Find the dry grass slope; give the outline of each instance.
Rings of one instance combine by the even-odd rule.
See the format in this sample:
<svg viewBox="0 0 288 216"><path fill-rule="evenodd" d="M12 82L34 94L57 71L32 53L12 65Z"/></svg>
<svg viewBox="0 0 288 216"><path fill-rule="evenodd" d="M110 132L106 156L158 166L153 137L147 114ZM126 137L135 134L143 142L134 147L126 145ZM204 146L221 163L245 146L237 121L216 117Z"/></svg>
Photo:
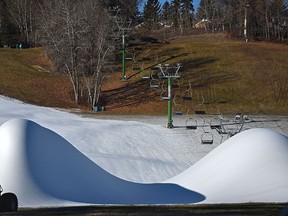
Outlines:
<svg viewBox="0 0 288 216"><path fill-rule="evenodd" d="M181 63L183 67L181 69L182 76L178 81L174 81L173 90L173 109L185 113L193 113L198 109L204 110L208 113L214 114L219 112L226 113L234 113L239 112L252 114L287 114L288 106L288 81L287 64L288 52L287 45L259 42L244 43L240 41L235 41L225 38L223 34L205 35L195 35L170 39L169 43L141 44L142 51L131 46L130 52L135 54L136 60L143 70L131 70L135 63L127 62L127 82L121 81L121 61L117 70L108 77L103 89L99 105L107 107L107 114L126 114L165 115L167 111L167 102L160 99L162 91L167 89L167 81L161 79L159 83L164 88L150 89L150 81L141 81L141 77L156 72L151 69L159 63L166 63L170 64ZM80 106L74 103L71 85L69 79L62 75L54 73L52 66L41 48L23 50L9 49L0 49L0 94L16 98L29 103L52 107L75 108ZM182 100L187 95L191 96L193 100ZM90 109L82 106L81 109ZM146 61L140 62L145 57Z"/></svg>
<svg viewBox="0 0 288 216"><path fill-rule="evenodd" d="M72 107L78 107L78 105L73 102L71 85L69 79L65 76L53 73L52 65L45 55L42 48L18 50L20 49L10 49L4 48L0 50L0 94L21 100L33 104L45 106L69 108Z"/></svg>

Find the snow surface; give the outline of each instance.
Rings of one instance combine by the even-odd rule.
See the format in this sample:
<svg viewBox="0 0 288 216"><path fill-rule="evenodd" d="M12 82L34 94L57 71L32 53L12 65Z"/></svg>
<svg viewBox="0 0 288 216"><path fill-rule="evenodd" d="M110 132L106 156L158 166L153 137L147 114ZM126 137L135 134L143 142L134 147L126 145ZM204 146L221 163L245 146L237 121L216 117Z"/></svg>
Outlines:
<svg viewBox="0 0 288 216"><path fill-rule="evenodd" d="M153 125L146 122L132 121L106 120L87 118L83 118L73 114L52 109L25 104L19 101L0 96L0 182L5 192L12 191L18 196L20 207L33 207L75 205L84 204L156 204L189 203L221 203L244 202L288 202L288 139L286 135L267 129L253 129L247 130L227 140L221 144L220 138L211 145L201 145L200 138L202 133L198 131L188 132L184 129L168 130L162 124L157 124L157 118L153 118ZM284 132L282 127L279 132Z"/></svg>

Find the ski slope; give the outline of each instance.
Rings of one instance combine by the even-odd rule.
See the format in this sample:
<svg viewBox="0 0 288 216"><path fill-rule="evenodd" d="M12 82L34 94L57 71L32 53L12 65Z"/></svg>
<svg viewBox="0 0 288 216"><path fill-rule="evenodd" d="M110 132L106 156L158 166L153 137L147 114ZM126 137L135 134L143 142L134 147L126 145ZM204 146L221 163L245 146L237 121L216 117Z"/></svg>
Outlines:
<svg viewBox="0 0 288 216"><path fill-rule="evenodd" d="M227 140L194 164L193 157L200 157L189 150L183 137L177 137L177 133L160 125L150 124L134 121L121 121L84 118L66 112L62 112L54 109L29 105L16 100L0 97L0 182L5 192L12 191L19 197L19 207L69 206L73 205L96 204L172 204L195 203L273 202L288 202L288 139L286 135L267 129L253 129L247 130Z"/></svg>

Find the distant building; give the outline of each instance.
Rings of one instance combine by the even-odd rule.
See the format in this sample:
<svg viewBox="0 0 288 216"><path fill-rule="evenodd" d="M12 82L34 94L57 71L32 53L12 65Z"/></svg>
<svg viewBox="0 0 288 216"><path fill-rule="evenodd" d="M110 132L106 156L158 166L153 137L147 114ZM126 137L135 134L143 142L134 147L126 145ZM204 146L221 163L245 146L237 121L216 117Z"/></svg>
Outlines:
<svg viewBox="0 0 288 216"><path fill-rule="evenodd" d="M206 29L207 28L207 24L211 22L210 21L206 19L202 19L202 20L198 22L193 26L197 29Z"/></svg>

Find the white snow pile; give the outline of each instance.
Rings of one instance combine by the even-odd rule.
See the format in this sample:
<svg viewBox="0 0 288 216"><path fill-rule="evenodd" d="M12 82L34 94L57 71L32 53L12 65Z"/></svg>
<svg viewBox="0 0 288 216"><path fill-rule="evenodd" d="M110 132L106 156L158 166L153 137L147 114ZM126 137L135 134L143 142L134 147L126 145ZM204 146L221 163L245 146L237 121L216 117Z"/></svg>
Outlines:
<svg viewBox="0 0 288 216"><path fill-rule="evenodd" d="M203 200L203 196L193 191L184 189L178 185L166 183L148 184L139 184L126 181L113 176L102 169L85 156L63 138L52 131L41 126L29 120L17 119L9 121L2 125L0 130L1 144L0 153L1 163L0 168L1 172L1 182L7 190L15 192L19 198L20 204L24 206L45 205L56 205L64 201L67 205L69 201L82 203L113 204L161 204L198 202Z"/></svg>
<svg viewBox="0 0 288 216"><path fill-rule="evenodd" d="M286 202L288 199L288 137L267 129L251 129L240 133L224 142L191 167L177 176L169 180L188 189L192 189L200 193L205 195L205 203L231 203L254 202Z"/></svg>
<svg viewBox="0 0 288 216"><path fill-rule="evenodd" d="M189 168L180 173L184 166L180 159L181 146L177 145L177 139L165 139L163 135L165 128L142 123L91 119L84 119L71 114L47 108L32 106L2 97L0 99L0 182L5 192L14 192L18 197L20 207L35 207L92 204L171 204L194 203L224 203L247 202L288 202L288 137L268 129L250 129L230 138ZM143 183L144 176L148 179L154 179L154 183ZM134 175L141 183L128 181ZM171 153L174 145L174 155Z"/></svg>

